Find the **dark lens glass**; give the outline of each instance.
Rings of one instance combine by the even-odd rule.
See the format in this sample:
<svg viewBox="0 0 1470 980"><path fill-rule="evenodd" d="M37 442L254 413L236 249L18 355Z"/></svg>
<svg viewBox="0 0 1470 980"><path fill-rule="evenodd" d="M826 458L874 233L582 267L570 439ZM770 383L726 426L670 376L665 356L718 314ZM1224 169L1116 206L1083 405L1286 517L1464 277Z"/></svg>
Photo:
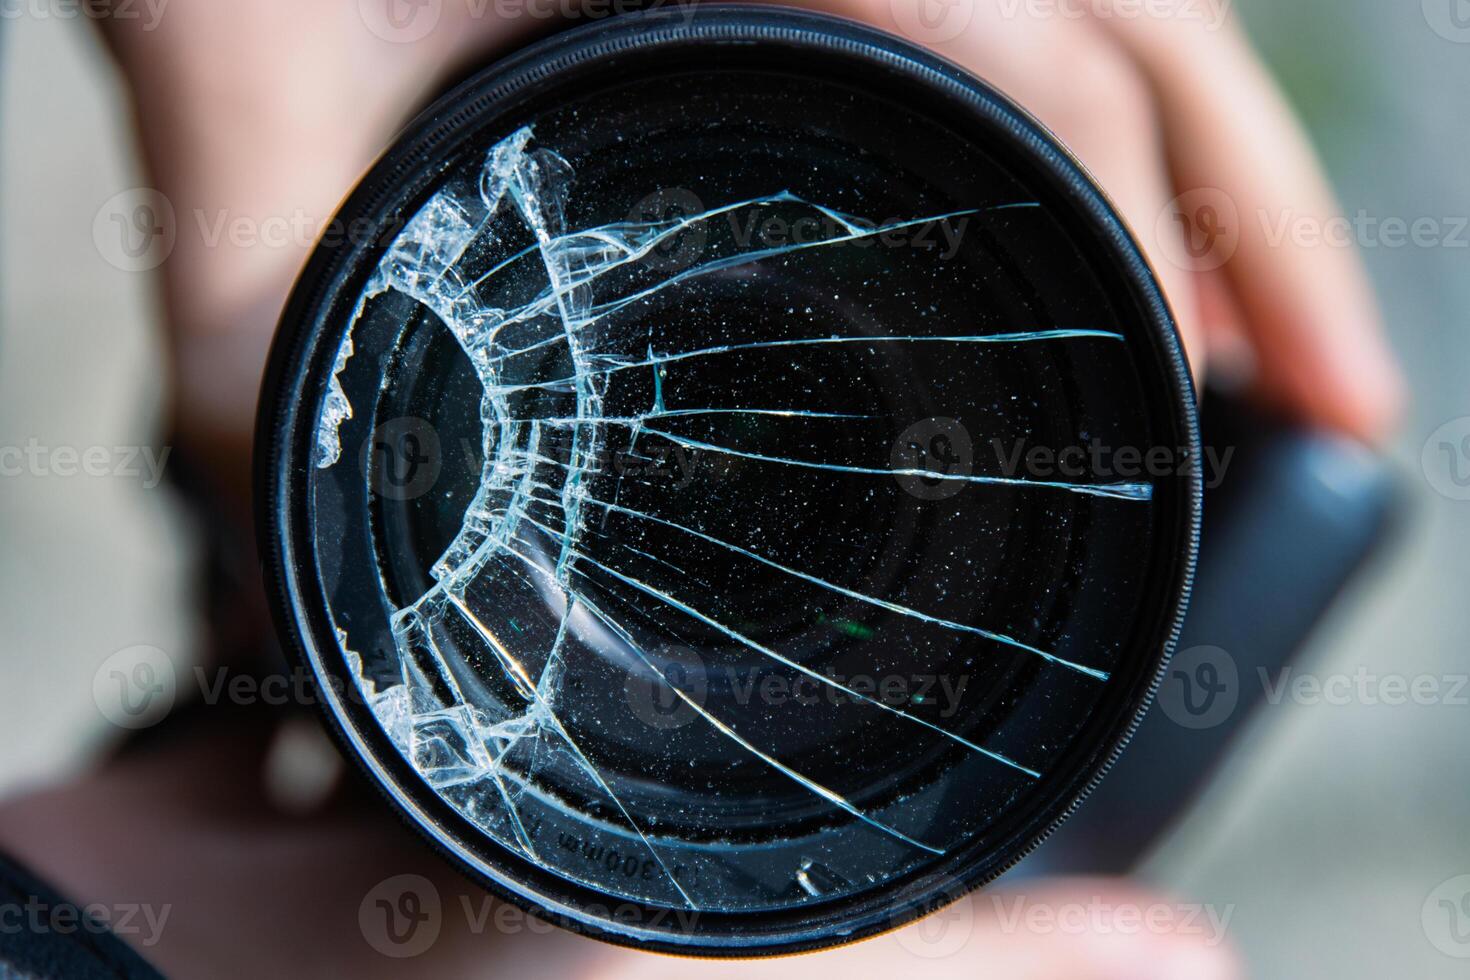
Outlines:
<svg viewBox="0 0 1470 980"><path fill-rule="evenodd" d="M283 573L313 668L342 682L332 708L371 765L464 862L502 886L597 930L682 945L787 946L836 941L920 909L941 880L967 887L998 872L1061 815L1105 763L1146 697L1176 613L1192 545L1193 484L1188 396L1169 322L1136 255L1089 184L1033 130L978 84L891 57L892 42L861 34L867 50L832 44L855 29L768 12L614 28L559 42L535 56L558 69L531 92L505 82L529 74L525 61L473 82L383 163L352 204L374 232L319 258L285 328L310 340L282 347L271 532L293 542ZM706 916L682 934L601 920L588 899ZM792 36L739 47L714 42L738 24L791 24ZM592 42L641 37L644 49L607 58Z"/></svg>

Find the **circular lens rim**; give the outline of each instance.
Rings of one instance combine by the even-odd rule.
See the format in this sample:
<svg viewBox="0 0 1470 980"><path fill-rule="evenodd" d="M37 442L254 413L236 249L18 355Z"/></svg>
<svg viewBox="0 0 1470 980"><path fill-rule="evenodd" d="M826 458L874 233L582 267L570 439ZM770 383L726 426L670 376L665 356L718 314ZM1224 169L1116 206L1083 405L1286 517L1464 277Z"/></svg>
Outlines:
<svg viewBox="0 0 1470 980"><path fill-rule="evenodd" d="M721 957L779 955L840 945L894 929L934 911L993 881L1041 844L1084 800L1122 752L1152 702L1178 637L1192 582L1200 527L1202 481L1197 466L1173 480L1172 511L1159 521L1173 532L1155 554L1164 601L1155 612L1154 641L1128 652L1138 661L1125 693L1103 701L1088 727L1101 727L1105 736L1091 745L1075 744L1057 765L1067 778L1054 779L1004 838L973 842L925 871L840 900L756 913L700 912L692 924L669 911L609 897L530 862L484 836L431 789L402 757L352 690L313 568L307 479L319 404L336 350L334 332L388 243L386 235L368 247L350 240L316 248L292 291L271 349L258 406L255 455L256 527L266 589L281 644L306 666L328 727L406 822L460 870L501 899L573 931L619 945L657 951ZM1148 328L1155 364L1139 366L1146 397L1168 409L1152 422L1200 458L1194 386L1171 311L1148 261L1111 203L1075 158L1031 116L991 87L938 56L886 33L838 18L790 9L730 4L626 15L566 30L491 66L433 104L404 131L343 204L331 228L393 228L388 211L426 198L454 152L492 119L505 118L529 98L529 91L573 70L590 70L639 52L715 45L764 44L810 56L864 63L879 77L917 85L1004 137L1094 225L1094 239L1106 249Z"/></svg>

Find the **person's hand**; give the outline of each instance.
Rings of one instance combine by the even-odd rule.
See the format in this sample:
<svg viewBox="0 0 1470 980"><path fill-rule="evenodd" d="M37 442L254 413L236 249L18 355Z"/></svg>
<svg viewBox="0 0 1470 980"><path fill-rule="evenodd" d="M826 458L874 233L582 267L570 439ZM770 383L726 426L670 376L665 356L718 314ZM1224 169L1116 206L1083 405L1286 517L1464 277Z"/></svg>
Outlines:
<svg viewBox="0 0 1470 980"><path fill-rule="evenodd" d="M862 979L920 976L934 980L1233 980L1241 969L1226 941L1232 908L1173 902L1125 882L1104 880L1034 881L977 892L919 923L853 946L785 959L702 963L616 948L548 926L490 898L414 837L360 778L340 783L330 797L303 812L300 798L312 781L299 778L285 802L271 788L284 744L315 731L306 717L283 729L273 712L224 708L200 725L124 754L104 770L63 787L0 806L0 851L17 853L73 903L145 910L122 937L168 976L227 978L347 976L357 978L563 977L608 980L686 980L690 975L791 980L830 975ZM410 894L419 924L389 918Z"/></svg>

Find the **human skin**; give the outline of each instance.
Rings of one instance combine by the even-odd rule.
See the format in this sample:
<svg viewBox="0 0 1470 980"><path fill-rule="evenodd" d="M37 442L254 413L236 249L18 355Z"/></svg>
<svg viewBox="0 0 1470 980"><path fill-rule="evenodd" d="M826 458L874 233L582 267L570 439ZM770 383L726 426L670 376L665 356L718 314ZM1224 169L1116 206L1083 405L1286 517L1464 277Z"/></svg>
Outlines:
<svg viewBox="0 0 1470 980"><path fill-rule="evenodd" d="M168 198L179 218L177 244L161 269L177 439L242 526L249 523L249 459L256 394L268 344L287 291L311 248L310 238L279 245L211 241L203 226L215 215L257 221L300 215L321 226L404 120L451 76L546 31L547 21L446 0L435 30L414 43L392 43L367 30L359 3L340 0L172 0L153 31L121 18L101 22L131 98L150 183ZM1233 21L1180 17L1033 16L1027 4L974 0L967 29L933 47L1005 91L1047 125L1097 177L1152 258L1175 312L1197 377L1248 352L1256 396L1291 418L1369 442L1385 439L1399 414L1404 392L1357 256L1350 250L1269 242L1259 221L1241 220L1239 245L1221 266L1203 271L1174 261L1183 231L1162 216L1176 196L1202 188L1225 194L1242 216L1291 212L1328 219L1339 211L1298 125ZM413 871L433 878L445 897L477 895L349 781L306 814L273 806L259 788L271 737L261 732L207 737L124 757L73 783L0 806L0 841L80 902L142 900L175 906L173 925L145 955L179 975L482 975L532 964L547 975L648 976L689 972L691 963L617 950L562 934L475 935L449 929L432 950L414 961L386 961L364 942L355 917L366 888L388 876ZM778 976L830 972L1019 978L1225 978L1239 973L1229 949L1181 931L1047 933L1006 928L994 903L972 903L973 933L962 953L930 961L893 935L810 958L702 969ZM1044 905L1103 900L1145 907L1157 900L1127 882L1061 882L1030 888L1020 897ZM808 0L804 5L903 33L896 0Z"/></svg>

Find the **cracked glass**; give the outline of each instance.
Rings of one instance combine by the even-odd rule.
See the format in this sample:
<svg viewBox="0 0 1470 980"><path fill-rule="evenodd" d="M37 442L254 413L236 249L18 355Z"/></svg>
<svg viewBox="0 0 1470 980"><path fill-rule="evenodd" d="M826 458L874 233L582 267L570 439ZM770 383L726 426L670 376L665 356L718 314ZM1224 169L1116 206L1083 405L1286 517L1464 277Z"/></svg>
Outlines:
<svg viewBox="0 0 1470 980"><path fill-rule="evenodd" d="M1147 453L1161 438L1148 388L1146 313L1118 290L1105 250L1080 232L1061 192L944 122L850 86L776 72L617 81L563 98L515 127L489 132L451 160L382 241L348 315L326 325L334 351L304 470L316 567L345 675L412 773L480 835L482 853L505 852L613 900L700 913L757 913L849 899L921 876L956 855L977 863L1005 844L1021 819L1056 805L1051 779L1072 779L1103 714L1116 713L1115 674L1137 683L1140 639L1158 620L1159 479L1084 450L1101 445Z"/></svg>

